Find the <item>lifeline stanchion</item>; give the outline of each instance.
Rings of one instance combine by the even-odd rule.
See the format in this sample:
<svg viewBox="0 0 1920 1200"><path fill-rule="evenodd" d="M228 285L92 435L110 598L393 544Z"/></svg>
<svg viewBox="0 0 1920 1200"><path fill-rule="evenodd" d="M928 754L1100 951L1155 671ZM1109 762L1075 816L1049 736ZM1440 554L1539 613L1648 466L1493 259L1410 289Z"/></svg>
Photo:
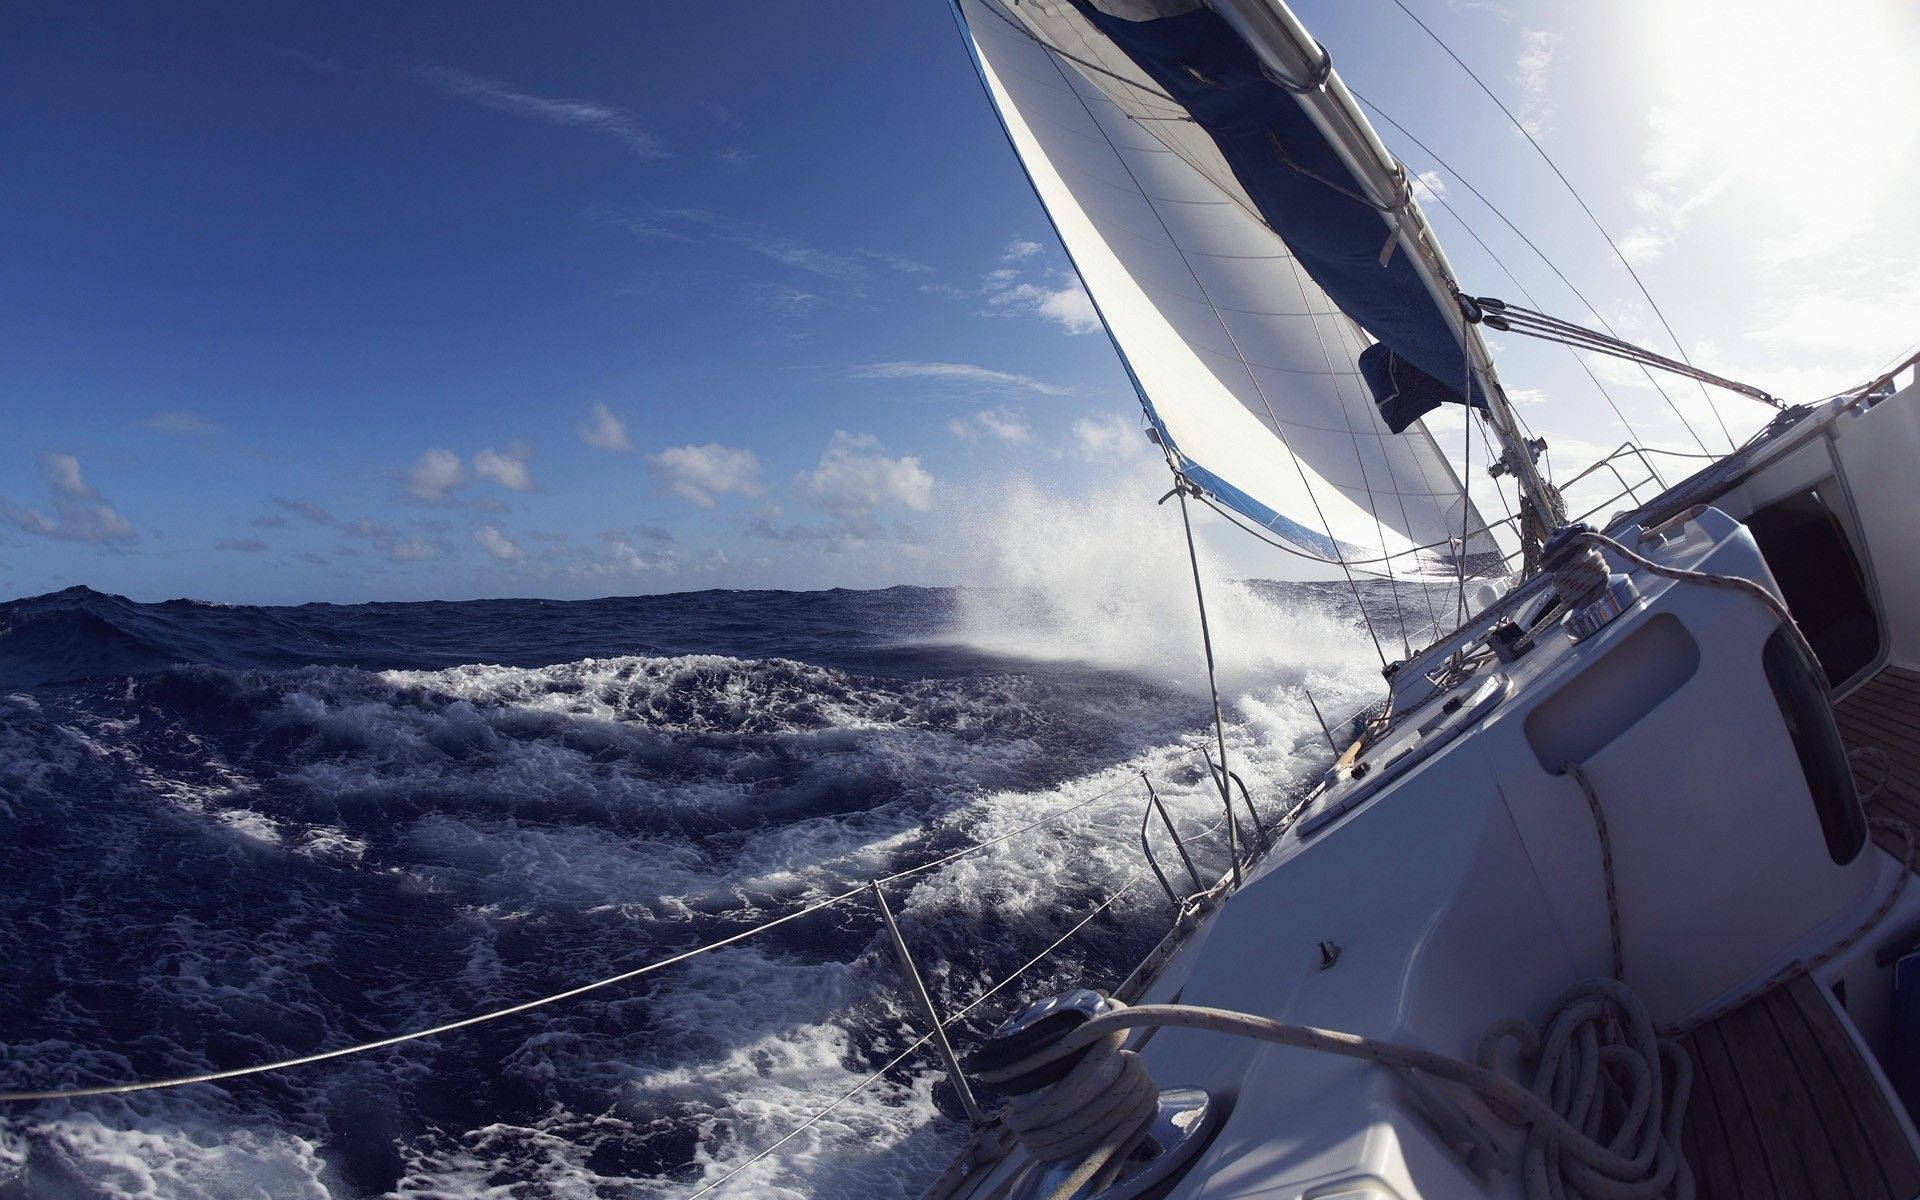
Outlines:
<svg viewBox="0 0 1920 1200"><path fill-rule="evenodd" d="M917 1001L936 1047L970 1125L977 1127L984 1125L985 1120L966 1081L934 1005L887 904L879 882L875 881L870 885L880 914L889 934L903 973Z"/></svg>
<svg viewBox="0 0 1920 1200"><path fill-rule="evenodd" d="M1215 662L1208 618L1187 503L1187 488L1191 485L1183 478L1177 478L1174 492L1178 496L1195 588L1211 696L1221 772L1218 781L1228 818L1226 830L1232 879L1236 888L1242 883L1242 877L1236 827L1232 817L1231 793L1226 772L1227 762L1224 739L1224 726L1216 678Z"/></svg>

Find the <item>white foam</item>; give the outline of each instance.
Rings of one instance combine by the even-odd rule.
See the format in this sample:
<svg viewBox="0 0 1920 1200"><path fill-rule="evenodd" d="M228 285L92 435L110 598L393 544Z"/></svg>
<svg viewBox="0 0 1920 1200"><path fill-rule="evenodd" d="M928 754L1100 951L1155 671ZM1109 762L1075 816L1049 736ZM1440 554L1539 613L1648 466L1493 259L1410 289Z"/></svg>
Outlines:
<svg viewBox="0 0 1920 1200"><path fill-rule="evenodd" d="M1050 661L1078 661L1173 682L1199 693L1206 687L1201 632L1186 544L1177 510L1152 506L1150 486L1129 477L1104 490L1069 496L1052 495L1031 480L1018 481L1000 493L1001 510L981 515L976 586L959 590L951 639L992 653ZM1237 578L1202 539L1197 549L1221 688L1228 695L1301 681L1309 673L1341 677L1364 674L1378 665L1366 635L1353 621L1299 596L1282 602Z"/></svg>

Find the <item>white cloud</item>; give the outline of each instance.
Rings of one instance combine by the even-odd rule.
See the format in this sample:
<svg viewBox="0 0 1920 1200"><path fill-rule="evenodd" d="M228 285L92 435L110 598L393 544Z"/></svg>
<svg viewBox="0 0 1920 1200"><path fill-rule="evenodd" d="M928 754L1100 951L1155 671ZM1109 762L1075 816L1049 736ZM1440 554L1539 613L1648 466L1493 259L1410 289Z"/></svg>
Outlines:
<svg viewBox="0 0 1920 1200"><path fill-rule="evenodd" d="M511 445L505 453L484 447L473 456L473 467L476 477L493 482L511 491L526 492L534 490L535 485L526 461L528 450L524 445Z"/></svg>
<svg viewBox="0 0 1920 1200"><path fill-rule="evenodd" d="M429 502L443 502L452 490L464 482L465 474L460 457L448 449L432 448L422 453L408 473L406 485L408 493L417 499Z"/></svg>
<svg viewBox="0 0 1920 1200"><path fill-rule="evenodd" d="M107 547L133 545L138 539L130 524L84 480L76 457L68 454L47 453L40 456L39 469L51 498L52 515L0 498L0 517L25 532L52 539Z"/></svg>
<svg viewBox="0 0 1920 1200"><path fill-rule="evenodd" d="M473 534L476 542L490 555L495 559L504 562L518 561L524 556L521 548L499 529L490 525L477 528Z"/></svg>
<svg viewBox="0 0 1920 1200"><path fill-rule="evenodd" d="M1550 76L1559 35L1549 30L1524 30L1522 34L1522 49L1516 63L1516 77L1521 89L1519 120L1527 132L1536 138L1542 138L1550 132L1553 115L1548 99Z"/></svg>
<svg viewBox="0 0 1920 1200"><path fill-rule="evenodd" d="M998 284L990 280L987 301L990 307L1005 312L1038 316L1056 323L1073 335L1096 332L1101 327L1098 315L1077 277L1071 274L1062 286L1026 282L1015 284Z"/></svg>
<svg viewBox="0 0 1920 1200"><path fill-rule="evenodd" d="M1076 450L1079 456L1088 461L1096 461L1132 457L1148 444L1138 424L1116 414L1102 414L1094 417L1077 419L1072 425L1072 433Z"/></svg>
<svg viewBox="0 0 1920 1200"><path fill-rule="evenodd" d="M50 453L41 456L40 463L41 474L47 485L57 496L79 500L97 499L98 495L83 479L77 459L74 455Z"/></svg>
<svg viewBox="0 0 1920 1200"><path fill-rule="evenodd" d="M858 365L847 370L847 378L859 380L886 380L923 379L1016 388L1042 394L1059 396L1071 394L1070 388L1047 383L1024 374L1003 371L966 363L907 361L889 361Z"/></svg>
<svg viewBox="0 0 1920 1200"><path fill-rule="evenodd" d="M673 493L702 508L712 509L719 495L734 493L752 497L763 495L760 460L754 451L709 443L668 448L647 458L647 464L656 479Z"/></svg>
<svg viewBox="0 0 1920 1200"><path fill-rule="evenodd" d="M1032 429L1019 414L1003 409L984 409L976 412L969 418L956 418L948 422L949 431L960 440L970 440L982 434L1007 443L1024 443L1031 439Z"/></svg>
<svg viewBox="0 0 1920 1200"><path fill-rule="evenodd" d="M1000 256L1002 262L1015 262L1027 260L1044 252L1044 248L1040 243L1016 236L1007 243Z"/></svg>
<svg viewBox="0 0 1920 1200"><path fill-rule="evenodd" d="M899 506L921 512L931 508L934 480L921 466L917 457L885 457L875 436L857 435L837 430L814 471L802 474L797 481L801 490L821 504L828 512L851 522L865 517L879 506Z"/></svg>
<svg viewBox="0 0 1920 1200"><path fill-rule="evenodd" d="M611 451L623 451L631 449L624 420L603 403L596 402L591 408L587 422L580 427L580 436L588 446Z"/></svg>
<svg viewBox="0 0 1920 1200"><path fill-rule="evenodd" d="M208 434L219 432L221 426L201 414L183 410L158 413L145 423L148 427L161 432L184 435Z"/></svg>
<svg viewBox="0 0 1920 1200"><path fill-rule="evenodd" d="M486 107L556 125L589 129L615 137L640 157L659 157L665 154L657 139L643 128L637 116L619 107L594 101L538 96L455 68L426 66L417 68L414 74L446 92Z"/></svg>

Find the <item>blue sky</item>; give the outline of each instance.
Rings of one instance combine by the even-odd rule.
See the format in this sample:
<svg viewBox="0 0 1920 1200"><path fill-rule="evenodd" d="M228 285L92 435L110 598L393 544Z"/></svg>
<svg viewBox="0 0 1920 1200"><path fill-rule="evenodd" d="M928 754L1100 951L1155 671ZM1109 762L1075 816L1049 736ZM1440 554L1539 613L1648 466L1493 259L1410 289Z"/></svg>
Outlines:
<svg viewBox="0 0 1920 1200"><path fill-rule="evenodd" d="M281 602L960 582L977 576L981 547L1007 535L997 503L1024 479L1117 525L1165 518L1128 387L987 107L944 3L746 4L187 6L12 4L0 16L0 288L8 314L0 326L0 595L84 584L141 597ZM1798 400L1864 377L1920 335L1920 240L1913 227L1916 21L1911 5L1866 0L1735 20L1733 6L1456 4L1414 3L1536 130L1629 250L1695 357ZM1299 6L1354 85L1488 191L1622 329L1656 343L1660 332L1598 237L1499 115L1388 0ZM1565 473L1625 435L1586 377L1561 355L1501 346L1504 372ZM1586 317L1543 267L1451 179L1433 182L1552 311ZM1660 396L1619 371L1602 377L1645 441L1691 446ZM1470 289L1513 295L1501 270L1439 210L1433 216ZM1811 39L1832 85L1790 88ZM1763 414L1721 401L1736 436ZM1434 165L1389 129L1388 140L1417 171ZM1244 571L1290 573L1239 548Z"/></svg>

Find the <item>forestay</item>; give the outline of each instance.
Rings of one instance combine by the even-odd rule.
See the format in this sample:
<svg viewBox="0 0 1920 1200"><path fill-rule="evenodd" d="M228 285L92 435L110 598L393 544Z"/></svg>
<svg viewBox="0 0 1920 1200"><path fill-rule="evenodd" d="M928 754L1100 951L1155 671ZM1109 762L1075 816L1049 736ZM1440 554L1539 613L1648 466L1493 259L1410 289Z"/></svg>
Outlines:
<svg viewBox="0 0 1920 1200"><path fill-rule="evenodd" d="M1220 502L1312 555L1403 575L1453 575L1464 532L1469 570L1499 567L1500 551L1429 432L1417 420L1399 435L1389 429L1362 378L1359 359L1371 339L1334 305L1267 220L1208 131L1073 4L1064 2L957 0L983 80L1028 174L1131 374L1152 423L1177 470ZM1137 0L1103 0L1108 14L1150 6Z"/></svg>

